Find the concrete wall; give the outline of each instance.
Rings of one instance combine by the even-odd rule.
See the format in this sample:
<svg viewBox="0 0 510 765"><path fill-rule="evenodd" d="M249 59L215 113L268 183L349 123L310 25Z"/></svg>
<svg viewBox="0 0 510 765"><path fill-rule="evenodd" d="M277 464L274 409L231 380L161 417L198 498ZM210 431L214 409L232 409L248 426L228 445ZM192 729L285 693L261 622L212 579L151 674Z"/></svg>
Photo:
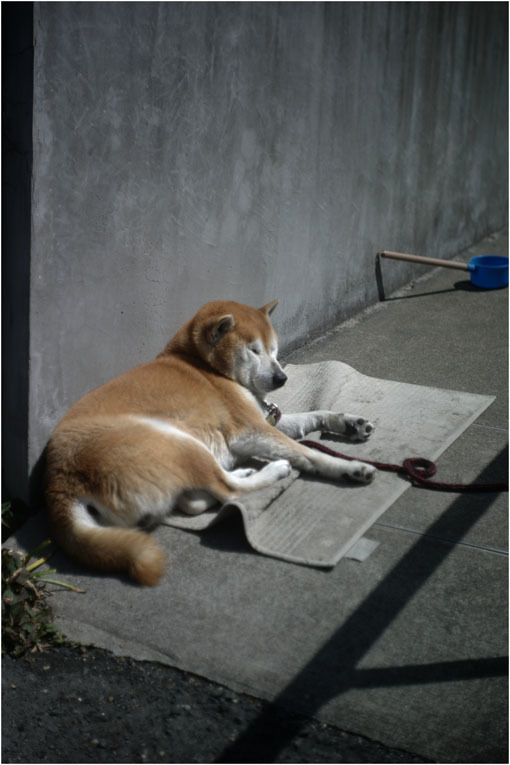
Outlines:
<svg viewBox="0 0 510 765"><path fill-rule="evenodd" d="M378 300L373 257L383 247L445 257L505 224L507 215L507 8L505 3L35 3L34 148L30 315L29 464L33 464L60 415L84 392L130 366L153 357L183 321L209 299L228 298L257 305L279 296L281 302L274 320L285 348ZM396 263L385 271L385 288L396 287L411 278L413 267Z"/></svg>

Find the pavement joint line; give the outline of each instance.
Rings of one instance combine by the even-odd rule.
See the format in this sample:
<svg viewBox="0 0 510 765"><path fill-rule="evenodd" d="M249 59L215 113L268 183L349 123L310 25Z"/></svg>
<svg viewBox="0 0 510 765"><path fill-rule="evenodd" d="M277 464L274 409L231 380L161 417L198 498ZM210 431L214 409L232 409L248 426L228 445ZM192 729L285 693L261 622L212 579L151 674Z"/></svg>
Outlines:
<svg viewBox="0 0 510 765"><path fill-rule="evenodd" d="M482 423L473 423L472 426L476 427L485 428L502 432L507 433L508 433L508 425L505 427L498 426Z"/></svg>
<svg viewBox="0 0 510 765"><path fill-rule="evenodd" d="M508 557L509 553L508 551L501 548L491 547L463 541L451 539L411 529L407 527L380 522L377 522L373 525L393 530L406 532L415 535L432 539L454 546L464 546L504 556Z"/></svg>

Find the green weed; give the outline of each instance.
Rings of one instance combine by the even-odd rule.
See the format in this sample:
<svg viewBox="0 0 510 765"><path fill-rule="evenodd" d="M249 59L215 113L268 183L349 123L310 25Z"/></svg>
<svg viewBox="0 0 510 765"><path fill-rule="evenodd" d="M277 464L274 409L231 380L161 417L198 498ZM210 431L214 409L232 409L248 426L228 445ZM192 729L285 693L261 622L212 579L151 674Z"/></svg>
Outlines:
<svg viewBox="0 0 510 765"><path fill-rule="evenodd" d="M56 642L62 642L63 636L59 634L53 622L52 611L46 600L46 585L51 584L78 592L84 592L69 584L54 579L50 576L55 573L54 569L39 569L48 561L52 553L38 558L39 553L51 544L51 540L46 540L33 551L25 555L9 549L2 548L2 651L18 657L30 652L41 651L49 645Z"/></svg>

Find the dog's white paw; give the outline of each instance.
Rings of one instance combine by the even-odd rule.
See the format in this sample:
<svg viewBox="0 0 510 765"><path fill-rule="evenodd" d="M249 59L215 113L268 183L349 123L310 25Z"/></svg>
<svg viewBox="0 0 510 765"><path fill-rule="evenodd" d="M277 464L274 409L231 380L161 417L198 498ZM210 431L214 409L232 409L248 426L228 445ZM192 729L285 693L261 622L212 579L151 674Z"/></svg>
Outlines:
<svg viewBox="0 0 510 765"><path fill-rule="evenodd" d="M270 475L273 480L279 480L286 477L290 475L292 469L290 464L286 459L281 459L269 463L263 470Z"/></svg>
<svg viewBox="0 0 510 765"><path fill-rule="evenodd" d="M372 482L377 472L376 468L368 464L357 461L352 461L349 466L348 477L358 482L367 484Z"/></svg>
<svg viewBox="0 0 510 765"><path fill-rule="evenodd" d="M251 476L258 471L254 468L237 468L229 472L230 474L236 477L241 478L245 478Z"/></svg>
<svg viewBox="0 0 510 765"><path fill-rule="evenodd" d="M347 414L337 414L339 429L333 432L341 433L352 441L365 441L373 433L375 426L371 422L360 416Z"/></svg>

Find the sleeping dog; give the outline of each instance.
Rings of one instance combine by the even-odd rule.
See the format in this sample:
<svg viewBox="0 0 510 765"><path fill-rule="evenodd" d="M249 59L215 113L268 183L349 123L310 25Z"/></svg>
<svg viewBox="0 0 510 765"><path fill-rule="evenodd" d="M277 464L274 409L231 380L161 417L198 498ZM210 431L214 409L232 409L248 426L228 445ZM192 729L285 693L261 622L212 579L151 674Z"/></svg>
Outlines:
<svg viewBox="0 0 510 765"><path fill-rule="evenodd" d="M273 409L266 402L266 395L284 385L287 378L277 358L278 342L270 318L278 300L257 309L234 302L217 301L206 304L182 327L155 360L142 364L85 395L68 411L55 430L47 447L45 494L54 539L76 561L91 568L112 572L125 572L140 584L155 585L165 571L165 555L155 539L140 529L156 525L176 506L188 514L198 514L218 502L223 503L271 484L288 475L292 468L329 479L349 478L366 484L373 480L375 468L362 462L343 460L317 452L293 440L318 429L364 441L374 429L363 417L326 411L282 415L277 424ZM237 467L251 457L267 461L260 470Z"/></svg>

